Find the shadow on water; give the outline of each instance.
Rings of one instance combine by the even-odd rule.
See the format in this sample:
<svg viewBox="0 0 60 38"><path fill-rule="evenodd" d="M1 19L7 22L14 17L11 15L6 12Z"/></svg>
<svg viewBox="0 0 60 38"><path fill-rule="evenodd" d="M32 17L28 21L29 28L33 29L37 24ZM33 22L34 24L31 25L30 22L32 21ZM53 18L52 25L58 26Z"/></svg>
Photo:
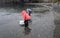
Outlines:
<svg viewBox="0 0 60 38"><path fill-rule="evenodd" d="M24 25L19 25L22 27L24 27Z"/></svg>

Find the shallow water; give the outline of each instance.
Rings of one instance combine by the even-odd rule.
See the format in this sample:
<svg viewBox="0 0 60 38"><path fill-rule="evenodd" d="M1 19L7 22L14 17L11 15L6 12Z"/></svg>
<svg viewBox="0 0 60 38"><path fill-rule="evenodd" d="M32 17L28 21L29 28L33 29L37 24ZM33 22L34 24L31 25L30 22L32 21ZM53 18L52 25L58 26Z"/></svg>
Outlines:
<svg viewBox="0 0 60 38"><path fill-rule="evenodd" d="M23 19L21 13L15 13L11 11L8 10L7 12L4 8L2 9L1 7L0 12L1 10L0 15L0 38L53 38L55 26L54 23L54 14L53 13L49 11L44 13L32 13L32 23L33 24L29 25L29 28L33 29L31 31L27 31L28 33L27 35L25 32L24 27L22 27L19 25L19 21ZM10 9L10 8L9 7L9 9ZM4 11L1 11L2 10ZM12 13L11 14L11 12L12 12Z"/></svg>

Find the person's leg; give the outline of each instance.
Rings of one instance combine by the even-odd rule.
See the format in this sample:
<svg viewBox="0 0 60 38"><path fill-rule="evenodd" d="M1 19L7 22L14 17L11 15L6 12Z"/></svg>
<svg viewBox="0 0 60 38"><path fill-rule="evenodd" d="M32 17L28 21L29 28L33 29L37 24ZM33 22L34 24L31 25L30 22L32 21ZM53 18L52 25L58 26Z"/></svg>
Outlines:
<svg viewBox="0 0 60 38"><path fill-rule="evenodd" d="M25 29L29 28L28 27L28 21L26 20L24 21L25 25Z"/></svg>
<svg viewBox="0 0 60 38"><path fill-rule="evenodd" d="M29 26L28 21L29 20L25 20L25 30L32 30L27 26Z"/></svg>

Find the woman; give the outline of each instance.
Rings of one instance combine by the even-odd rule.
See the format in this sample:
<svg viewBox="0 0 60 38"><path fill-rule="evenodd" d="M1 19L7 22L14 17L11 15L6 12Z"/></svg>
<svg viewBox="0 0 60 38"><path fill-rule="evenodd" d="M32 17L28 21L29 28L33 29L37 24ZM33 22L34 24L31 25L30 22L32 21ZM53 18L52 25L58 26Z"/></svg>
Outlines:
<svg viewBox="0 0 60 38"><path fill-rule="evenodd" d="M28 23L29 20L31 20L31 18L27 12L25 11L27 10L23 10L22 13L24 19L25 29L28 28L29 24Z"/></svg>

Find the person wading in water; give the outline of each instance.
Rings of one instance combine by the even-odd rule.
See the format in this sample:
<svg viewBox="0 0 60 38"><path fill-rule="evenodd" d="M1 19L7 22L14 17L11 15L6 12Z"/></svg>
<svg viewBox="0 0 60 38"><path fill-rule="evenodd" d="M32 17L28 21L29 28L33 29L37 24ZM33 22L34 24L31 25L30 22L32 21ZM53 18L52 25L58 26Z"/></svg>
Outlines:
<svg viewBox="0 0 60 38"><path fill-rule="evenodd" d="M22 15L24 19L24 23L25 29L27 29L32 30L28 27L29 25L28 21L32 20L31 19L31 16L28 14L26 10L23 10L22 13Z"/></svg>

